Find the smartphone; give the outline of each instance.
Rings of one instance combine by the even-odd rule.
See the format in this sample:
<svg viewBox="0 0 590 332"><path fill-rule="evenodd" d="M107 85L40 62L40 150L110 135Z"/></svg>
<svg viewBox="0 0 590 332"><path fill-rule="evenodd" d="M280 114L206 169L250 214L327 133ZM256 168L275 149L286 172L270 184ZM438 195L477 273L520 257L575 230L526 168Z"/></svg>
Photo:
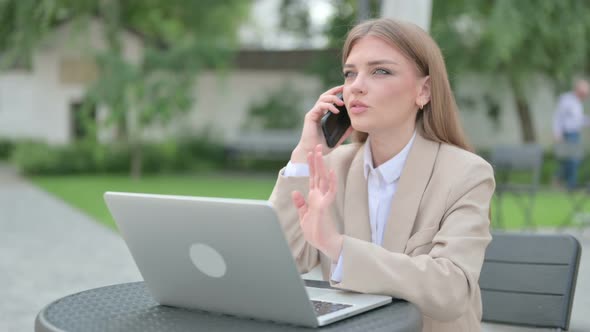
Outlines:
<svg viewBox="0 0 590 332"><path fill-rule="evenodd" d="M323 116L321 120L321 124L322 130L326 140L328 147L332 148L335 146L350 126L351 122L346 108L344 105L341 106L335 105L340 112L336 114L329 111ZM338 94L337 97L342 100L343 100L342 94Z"/></svg>

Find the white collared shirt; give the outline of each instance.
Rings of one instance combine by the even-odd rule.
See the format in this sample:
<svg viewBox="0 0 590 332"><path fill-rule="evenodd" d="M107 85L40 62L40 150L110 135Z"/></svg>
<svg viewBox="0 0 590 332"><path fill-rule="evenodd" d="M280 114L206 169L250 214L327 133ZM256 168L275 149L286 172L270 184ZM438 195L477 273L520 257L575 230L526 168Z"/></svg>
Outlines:
<svg viewBox="0 0 590 332"><path fill-rule="evenodd" d="M560 96L556 110L554 114L553 125L554 138L562 138L564 133L580 132L584 126L589 126L590 121L586 115L585 117L582 101L578 98L574 92L568 92Z"/></svg>
<svg viewBox="0 0 590 332"><path fill-rule="evenodd" d="M397 188L397 184L415 136L415 133L410 140L402 150L395 156L378 167L374 168L370 146L370 141L368 141L365 149L364 164L364 173L368 186L368 199L371 230L372 242L381 246L383 241L383 233L390 213L392 200Z"/></svg>
<svg viewBox="0 0 590 332"><path fill-rule="evenodd" d="M397 184L416 135L415 131L413 136L403 149L395 156L383 164L376 168L374 167L370 145L370 139L368 139L365 145L364 164L364 175L367 181L368 189L369 218L371 230L371 238L372 242L381 246L382 244L384 231L390 214L392 200L397 188ZM309 176L309 169L306 164L289 162L282 176ZM342 270L343 256L341 254L331 276L332 280L338 282L342 281Z"/></svg>

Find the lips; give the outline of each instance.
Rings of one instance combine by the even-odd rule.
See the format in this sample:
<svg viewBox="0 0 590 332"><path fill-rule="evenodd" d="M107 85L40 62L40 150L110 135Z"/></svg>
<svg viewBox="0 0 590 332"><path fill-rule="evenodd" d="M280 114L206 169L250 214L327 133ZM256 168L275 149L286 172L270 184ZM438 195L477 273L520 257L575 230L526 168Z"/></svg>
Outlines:
<svg viewBox="0 0 590 332"><path fill-rule="evenodd" d="M368 106L360 101L352 101L350 104L348 112L355 114L359 114L365 112L368 108Z"/></svg>

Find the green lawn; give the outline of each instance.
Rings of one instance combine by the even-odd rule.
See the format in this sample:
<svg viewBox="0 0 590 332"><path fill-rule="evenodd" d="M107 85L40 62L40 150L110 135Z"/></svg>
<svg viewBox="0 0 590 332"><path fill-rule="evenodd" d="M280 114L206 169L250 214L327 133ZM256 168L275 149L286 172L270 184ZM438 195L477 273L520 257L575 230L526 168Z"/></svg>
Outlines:
<svg viewBox="0 0 590 332"><path fill-rule="evenodd" d="M102 196L105 191L120 191L150 193L222 197L263 199L267 199L270 194L276 179L274 175L251 177L253 176L223 175L215 175L189 176L147 176L138 181L131 180L128 176L67 176L33 177L32 179L36 184L101 222L113 228L114 223L104 203ZM536 198L533 219L538 226L555 226L560 224L569 212L571 208L571 204L566 194L547 190L539 192ZM524 219L522 211L513 197L507 197L503 205L504 227L512 229L524 227ZM496 205L498 201L494 200L492 204ZM585 211L590 211L586 205Z"/></svg>
<svg viewBox="0 0 590 332"><path fill-rule="evenodd" d="M32 177L31 180L40 187L110 227L116 227L104 203L103 194L107 191L118 191L148 193L184 195L221 197L238 198L268 199L276 179L275 175L261 176L209 175L197 176L146 176L136 182L127 176L90 176L64 176Z"/></svg>
<svg viewBox="0 0 590 332"><path fill-rule="evenodd" d="M586 198L583 193L577 193L570 196L564 192L560 192L551 190L541 190L535 197L533 208L532 219L537 226L545 227L560 226L572 211L573 204L572 200L578 200ZM503 198L502 211L504 227L511 229L521 228L525 226L524 210L521 205L526 202L526 197L523 197L519 200L512 196L507 195ZM496 220L498 211L497 208L498 201L497 196L493 199L492 209L493 219ZM589 212L590 204L584 204L583 211L585 213ZM590 199L586 200L590 203Z"/></svg>

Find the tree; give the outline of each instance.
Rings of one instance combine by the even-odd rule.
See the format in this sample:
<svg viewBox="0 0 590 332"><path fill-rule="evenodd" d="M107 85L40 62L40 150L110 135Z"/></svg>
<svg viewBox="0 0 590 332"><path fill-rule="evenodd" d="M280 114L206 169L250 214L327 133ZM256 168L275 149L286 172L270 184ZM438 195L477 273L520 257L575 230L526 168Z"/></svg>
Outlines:
<svg viewBox="0 0 590 332"><path fill-rule="evenodd" d="M256 130L275 129L286 130L298 128L302 121L302 117L299 111L302 97L299 92L294 89L291 83L285 83L273 92L265 99L250 106L248 111L248 115L242 127L247 130Z"/></svg>
<svg viewBox="0 0 590 332"><path fill-rule="evenodd" d="M343 83L340 48L341 49L347 33L358 21L369 18L378 17L381 4L381 0L332 0L332 4L335 11L327 23L322 33L326 35L328 39L327 49L333 51L320 53L310 68L310 72L319 76L323 84L326 89Z"/></svg>
<svg viewBox="0 0 590 332"><path fill-rule="evenodd" d="M528 101L525 97L525 87L534 74L544 74L555 81L558 86L570 85L572 76L585 68L588 51L587 40L590 35L590 25L586 19L590 13L590 2L574 0L548 1L522 0L518 1L504 0L448 0L444 1L433 1L432 30L433 36L442 47L450 73L455 74L468 71L484 74L505 76L514 96L523 142L536 142L536 134Z"/></svg>
<svg viewBox="0 0 590 332"><path fill-rule="evenodd" d="M311 38L312 33L311 28L311 19L309 14L310 8L309 0L281 0L279 11L280 20L279 28L284 31L292 33L303 43Z"/></svg>
<svg viewBox="0 0 590 332"><path fill-rule="evenodd" d="M142 163L142 146L145 128L156 124L165 125L178 114L189 110L193 102L193 90L198 73L205 68L222 68L227 66L237 45L237 31L240 23L247 17L250 2L238 0L126 0L4 0L0 5L0 48L6 55L6 63L10 65L17 59L30 59L34 49L55 26L64 21L81 21L82 25L98 17L105 25L106 50L92 50L100 73L98 79L89 86L86 99L88 103L108 106L110 113L110 124L119 124L123 139L131 146L132 164L131 175L136 178L141 175ZM132 63L123 56L122 33L131 31L142 37L144 52L140 63ZM80 33L88 33L87 29L80 29Z"/></svg>

